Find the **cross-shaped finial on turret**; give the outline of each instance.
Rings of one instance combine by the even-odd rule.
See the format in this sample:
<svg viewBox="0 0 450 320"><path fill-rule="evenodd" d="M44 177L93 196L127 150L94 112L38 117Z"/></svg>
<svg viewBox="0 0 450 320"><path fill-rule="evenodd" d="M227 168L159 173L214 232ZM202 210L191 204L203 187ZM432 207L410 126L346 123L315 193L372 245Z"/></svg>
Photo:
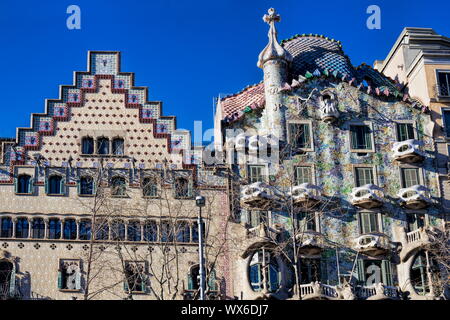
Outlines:
<svg viewBox="0 0 450 320"><path fill-rule="evenodd" d="M265 14L263 17L263 21L264 21L269 24L270 24L273 22L277 22L281 21L281 18L279 14L277 14L274 8L270 8L268 11L268 14Z"/></svg>

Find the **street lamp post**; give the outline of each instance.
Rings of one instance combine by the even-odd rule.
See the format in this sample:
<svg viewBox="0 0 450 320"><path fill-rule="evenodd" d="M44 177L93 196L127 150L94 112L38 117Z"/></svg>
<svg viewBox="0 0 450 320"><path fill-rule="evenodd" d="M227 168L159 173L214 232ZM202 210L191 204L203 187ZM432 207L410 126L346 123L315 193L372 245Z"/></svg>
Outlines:
<svg viewBox="0 0 450 320"><path fill-rule="evenodd" d="M197 196L196 199L196 204L199 208L198 219L198 228L199 250L199 265L200 287L200 300L205 300L205 279L204 258L204 250L203 241L204 243L203 235L202 213L201 215L202 206L203 208L205 205L205 198L202 196Z"/></svg>

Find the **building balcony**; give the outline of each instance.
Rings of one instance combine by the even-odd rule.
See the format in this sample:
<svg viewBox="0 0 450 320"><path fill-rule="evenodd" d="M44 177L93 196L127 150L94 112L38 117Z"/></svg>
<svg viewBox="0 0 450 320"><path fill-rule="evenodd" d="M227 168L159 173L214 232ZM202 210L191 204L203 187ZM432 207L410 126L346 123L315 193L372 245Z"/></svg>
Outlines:
<svg viewBox="0 0 450 320"><path fill-rule="evenodd" d="M355 291L356 295L359 299L368 300L378 300L395 299L399 299L400 297L398 288L391 286L386 286L382 283L377 283L370 286L356 286Z"/></svg>
<svg viewBox="0 0 450 320"><path fill-rule="evenodd" d="M399 190L398 196L400 199L400 204L404 207L410 209L415 209L413 210L422 209L428 207L432 202L430 194L430 190L424 186L420 185L415 185L408 188L403 188Z"/></svg>
<svg viewBox="0 0 450 320"><path fill-rule="evenodd" d="M354 244L353 248L357 251L365 254L371 256L378 256L384 254L390 250L391 250L391 242L388 236L384 234L380 233L371 233L367 234L361 235L354 240Z"/></svg>
<svg viewBox="0 0 450 320"><path fill-rule="evenodd" d="M241 205L247 209L260 210L267 210L276 203L277 197L275 192L272 187L262 182L256 182L249 185L244 186L241 192Z"/></svg>
<svg viewBox="0 0 450 320"><path fill-rule="evenodd" d="M196 300L200 299L200 293L199 289L194 289L192 290L188 289L184 289L182 293L183 296L183 300ZM205 296L207 300L220 300L220 297L221 298L219 289L213 290L207 289L205 292ZM214 287L219 288L220 281L216 280L216 285Z"/></svg>
<svg viewBox="0 0 450 320"><path fill-rule="evenodd" d="M326 246L325 238L323 234L318 232L312 231L306 231L300 233L296 235L296 239L298 244L298 253L305 255L314 255L318 254L324 250Z"/></svg>
<svg viewBox="0 0 450 320"><path fill-rule="evenodd" d="M331 123L336 121L339 117L339 111L338 111L334 102L326 101L321 101L320 107L319 109L321 120L326 123Z"/></svg>
<svg viewBox="0 0 450 320"><path fill-rule="evenodd" d="M307 209L311 208L323 201L322 193L322 189L315 185L308 183L304 183L297 186L293 187L292 192L290 195L293 199L293 202L296 207Z"/></svg>
<svg viewBox="0 0 450 320"><path fill-rule="evenodd" d="M405 261L420 248L425 248L433 244L434 241L438 232L438 229L432 227L426 226L428 227L421 227L416 230L410 232L406 232L405 228L401 228L400 235L401 243L402 245L400 253L400 257L401 261Z"/></svg>
<svg viewBox="0 0 450 320"><path fill-rule="evenodd" d="M321 282L312 282L308 284L300 284L300 293L302 300L312 300L331 299L333 300L338 299L339 294L337 293L336 287L320 283Z"/></svg>
<svg viewBox="0 0 450 320"><path fill-rule="evenodd" d="M273 241L277 240L280 235L281 235L283 230L280 226L276 225L272 228L263 223L261 223L257 226L252 228L247 229L247 239L256 238L260 239L264 241Z"/></svg>
<svg viewBox="0 0 450 320"><path fill-rule="evenodd" d="M351 203L356 206L363 208L368 209L376 208L382 206L383 202L384 194L383 190L379 187L375 185L371 184L367 184L360 187L353 188L351 194L350 193Z"/></svg>
<svg viewBox="0 0 450 320"><path fill-rule="evenodd" d="M393 144L393 148L392 148L394 160L406 163L415 163L424 161L425 156L424 152L420 150L420 146L423 145L423 142L418 140L413 139L409 139L401 142L397 142Z"/></svg>

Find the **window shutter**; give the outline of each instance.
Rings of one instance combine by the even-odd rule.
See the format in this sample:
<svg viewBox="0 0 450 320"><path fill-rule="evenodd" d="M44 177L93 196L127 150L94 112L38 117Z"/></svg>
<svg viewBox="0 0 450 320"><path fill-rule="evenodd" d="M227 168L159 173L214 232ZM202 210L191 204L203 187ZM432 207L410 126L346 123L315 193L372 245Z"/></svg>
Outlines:
<svg viewBox="0 0 450 320"><path fill-rule="evenodd" d="M45 180L45 193L48 194L49 192L49 182L47 177Z"/></svg>
<svg viewBox="0 0 450 320"><path fill-rule="evenodd" d="M357 261L357 273L358 283L362 285L364 285L366 279L365 278L364 261L365 260L359 259Z"/></svg>
<svg viewBox="0 0 450 320"><path fill-rule="evenodd" d="M97 185L95 181L96 180L93 180L92 185L92 191L93 195L96 195L97 191Z"/></svg>
<svg viewBox="0 0 450 320"><path fill-rule="evenodd" d="M33 194L34 192L34 178L30 178L28 185L28 192L29 194Z"/></svg>
<svg viewBox="0 0 450 320"><path fill-rule="evenodd" d="M10 297L14 297L16 293L15 291L16 277L16 272L15 263L12 263L13 265L11 272L9 286L9 293Z"/></svg>
<svg viewBox="0 0 450 320"><path fill-rule="evenodd" d="M356 128L355 126L351 126L350 128L351 144L351 148L354 149L358 149L358 147L357 140L358 142Z"/></svg>
<svg viewBox="0 0 450 320"><path fill-rule="evenodd" d="M62 275L62 271L58 271L58 281L57 286L58 284L58 289L62 289L63 287Z"/></svg>
<svg viewBox="0 0 450 320"><path fill-rule="evenodd" d="M75 280L75 289L77 290L81 290L81 271L79 270L77 270Z"/></svg>
<svg viewBox="0 0 450 320"><path fill-rule="evenodd" d="M208 284L209 290L213 291L217 291L216 280L216 274L215 270L211 270L210 274L209 275Z"/></svg>
<svg viewBox="0 0 450 320"><path fill-rule="evenodd" d="M129 287L127 278L125 275L125 279L123 283L123 288L125 292L128 292L129 291Z"/></svg>
<svg viewBox="0 0 450 320"><path fill-rule="evenodd" d="M141 284L141 290L142 292L146 292L147 287L146 283L147 285L148 276L146 275L141 275L142 279Z"/></svg>
<svg viewBox="0 0 450 320"><path fill-rule="evenodd" d="M60 194L65 194L65 178L62 178L60 181Z"/></svg>
<svg viewBox="0 0 450 320"><path fill-rule="evenodd" d="M393 284L391 268L391 264L389 260L382 260L382 265L381 263L382 271L382 279L383 283L387 286L392 286Z"/></svg>
<svg viewBox="0 0 450 320"><path fill-rule="evenodd" d="M16 176L14 179L14 187L15 193L18 193L18 179Z"/></svg>
<svg viewBox="0 0 450 320"><path fill-rule="evenodd" d="M320 282L322 283L329 284L328 273L328 261L326 258L325 254L322 254L322 256L320 260Z"/></svg>
<svg viewBox="0 0 450 320"><path fill-rule="evenodd" d="M79 196L81 193L81 179L77 179L77 192Z"/></svg>
<svg viewBox="0 0 450 320"><path fill-rule="evenodd" d="M372 144L371 137L370 128L368 126L364 126L364 133L365 145L365 149L370 149L372 148Z"/></svg>
<svg viewBox="0 0 450 320"><path fill-rule="evenodd" d="M188 183L188 192L187 196L190 197L194 196L193 195L193 182L190 180Z"/></svg>
<svg viewBox="0 0 450 320"><path fill-rule="evenodd" d="M187 276L188 288L186 289L190 290L193 290L194 288L192 276L189 272Z"/></svg>

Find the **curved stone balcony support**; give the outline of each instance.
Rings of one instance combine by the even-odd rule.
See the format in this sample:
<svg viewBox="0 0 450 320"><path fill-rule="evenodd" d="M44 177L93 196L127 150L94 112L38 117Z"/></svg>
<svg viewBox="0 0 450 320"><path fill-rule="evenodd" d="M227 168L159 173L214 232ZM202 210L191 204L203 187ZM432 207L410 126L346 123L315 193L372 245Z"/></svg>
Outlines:
<svg viewBox="0 0 450 320"><path fill-rule="evenodd" d="M372 256L378 256L383 254L391 250L391 242L388 236L384 234L380 233L368 233L370 234L359 235L354 241L354 246L353 248L359 252Z"/></svg>
<svg viewBox="0 0 450 320"><path fill-rule="evenodd" d="M420 185L415 185L408 188L403 188L399 190L398 196L400 199L400 205L409 209L422 209L428 207L432 202L430 194L430 190L424 186Z"/></svg>
<svg viewBox="0 0 450 320"><path fill-rule="evenodd" d="M391 286L386 286L382 283L377 283L370 286L357 286L355 291L357 296L359 299L372 300L400 299L398 288Z"/></svg>
<svg viewBox="0 0 450 320"><path fill-rule="evenodd" d="M371 184L367 184L360 187L353 188L351 194L350 193L351 203L354 205L362 208L369 209L376 208L382 206L383 202L384 194L383 190L379 187L375 185Z"/></svg>
<svg viewBox="0 0 450 320"><path fill-rule="evenodd" d="M302 284L298 287L300 287L300 292L302 300L314 300L327 299L336 300L340 297L336 287L320 283L316 281L317 282L312 282L308 284Z"/></svg>
<svg viewBox="0 0 450 320"><path fill-rule="evenodd" d="M413 139L409 139L401 142L397 142L393 144L393 148L392 148L394 160L407 163L415 163L420 162L424 160L425 156L424 152L420 150L420 146L422 146L424 142L417 140Z"/></svg>
<svg viewBox="0 0 450 320"><path fill-rule="evenodd" d="M318 254L324 250L326 246L325 238L323 234L313 231L300 232L300 233L296 235L296 239L298 244L298 253L305 255L314 255Z"/></svg>
<svg viewBox="0 0 450 320"><path fill-rule="evenodd" d="M249 185L244 186L241 191L241 199L240 201L242 206L248 209L261 210L266 210L275 205L277 198L278 200L277 194L273 188L265 183L261 182L256 182Z"/></svg>
<svg viewBox="0 0 450 320"><path fill-rule="evenodd" d="M324 200L322 196L322 189L318 186L308 183L303 183L299 185L292 188L292 192L288 194L293 198L293 202L296 207L309 208L313 207Z"/></svg>
<svg viewBox="0 0 450 320"><path fill-rule="evenodd" d="M421 227L416 230L410 232L406 232L405 228L401 228L400 232L400 236L402 247L400 253L400 258L402 262L406 261L409 257L415 253L420 249L425 248L433 244L435 239L434 235L439 231L435 228L431 227Z"/></svg>
<svg viewBox="0 0 450 320"><path fill-rule="evenodd" d="M339 112L337 109L334 101L326 100L321 100L319 109L321 120L325 122L326 123L331 123L335 121L339 118Z"/></svg>

